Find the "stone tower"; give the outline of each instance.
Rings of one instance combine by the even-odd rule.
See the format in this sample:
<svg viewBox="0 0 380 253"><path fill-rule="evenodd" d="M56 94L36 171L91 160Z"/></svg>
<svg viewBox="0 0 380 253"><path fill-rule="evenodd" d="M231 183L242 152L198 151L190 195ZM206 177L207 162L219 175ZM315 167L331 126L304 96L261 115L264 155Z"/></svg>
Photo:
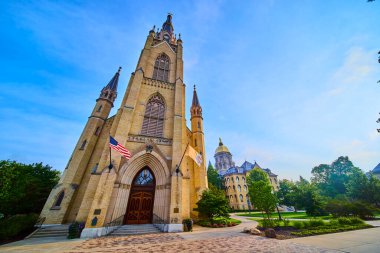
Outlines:
<svg viewBox="0 0 380 253"><path fill-rule="evenodd" d="M207 188L207 178L205 162L199 167L185 152L188 144L205 157L202 110L195 89L193 96L193 104L191 108L191 130L186 126L185 109L185 85L183 81L183 50L181 37L174 34L171 14L169 14L161 29L155 31L155 27L150 30L135 69L129 80L128 85L116 115L109 117L109 112L116 97L116 91L120 70L103 90L75 149L68 167L62 177L60 183L52 191L40 216L46 217L46 224L60 224L81 221L86 223L81 237L95 237L107 233L106 226L112 221L119 221L125 224L133 224L156 223L160 220L162 231L182 231L182 219L198 215L194 210L203 190ZM115 151L109 152L109 138L110 134L133 155L128 160ZM110 160L113 166L109 169ZM63 197L59 192L64 192Z"/></svg>
<svg viewBox="0 0 380 253"><path fill-rule="evenodd" d="M203 154L203 165L199 169L195 169L193 173L194 173L194 186L195 194L192 194L195 198L192 199L193 203L191 204L194 205L198 200L197 196L200 194L203 189L208 187L207 173L206 168L205 149L204 138L203 125L202 108L199 101L195 85L194 86L192 105L190 110L191 114L191 119L192 145L198 153ZM193 167L196 166L195 162Z"/></svg>
<svg viewBox="0 0 380 253"><path fill-rule="evenodd" d="M61 224L73 220L69 213L73 210L77 211L79 206L74 204L82 201L82 197L77 194L77 190L82 181L89 178L88 170L97 165L90 161L95 152L95 147L103 142L98 140L102 132L106 132L105 129L106 122L115 100L117 96L117 91L118 81L121 69L120 67L119 69L107 85L102 89L91 114L88 119L87 123L84 128L68 163L59 182L52 191L43 209L41 216L48 218L47 222L55 224Z"/></svg>

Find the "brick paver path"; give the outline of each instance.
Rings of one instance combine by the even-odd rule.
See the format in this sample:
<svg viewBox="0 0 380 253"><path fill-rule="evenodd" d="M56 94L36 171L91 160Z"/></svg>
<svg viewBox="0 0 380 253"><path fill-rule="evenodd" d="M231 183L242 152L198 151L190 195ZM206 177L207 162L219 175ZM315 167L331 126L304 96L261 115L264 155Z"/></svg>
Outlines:
<svg viewBox="0 0 380 253"><path fill-rule="evenodd" d="M184 239L178 234L166 234L156 234L135 236L117 237L107 237L87 240L75 248L66 252L69 253L90 252L94 253L101 252L107 253L116 252L159 252L163 253L186 252L264 252L277 253L275 252L287 253L292 252L297 253L308 252L306 253L327 252L341 252L330 250L322 249L311 246L297 244L288 242L285 240L268 239L263 237L249 235L241 233L241 235L203 239L189 240Z"/></svg>

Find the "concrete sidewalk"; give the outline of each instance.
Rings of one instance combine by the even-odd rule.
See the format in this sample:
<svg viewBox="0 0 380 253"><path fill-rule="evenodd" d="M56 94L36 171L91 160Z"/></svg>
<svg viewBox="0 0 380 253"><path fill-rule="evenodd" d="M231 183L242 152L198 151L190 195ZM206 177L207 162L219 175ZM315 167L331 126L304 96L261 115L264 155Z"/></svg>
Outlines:
<svg viewBox="0 0 380 253"><path fill-rule="evenodd" d="M286 240L294 243L314 246L322 248L336 250L344 252L359 253L380 253L380 226L375 228L358 230L345 232L313 236L308 237L298 238Z"/></svg>
<svg viewBox="0 0 380 253"><path fill-rule="evenodd" d="M6 252L29 253L34 253L51 252L55 253L70 250L79 245L85 241L85 239L75 239L69 240L65 238L36 238L34 239L27 239L18 241L0 246L0 252Z"/></svg>

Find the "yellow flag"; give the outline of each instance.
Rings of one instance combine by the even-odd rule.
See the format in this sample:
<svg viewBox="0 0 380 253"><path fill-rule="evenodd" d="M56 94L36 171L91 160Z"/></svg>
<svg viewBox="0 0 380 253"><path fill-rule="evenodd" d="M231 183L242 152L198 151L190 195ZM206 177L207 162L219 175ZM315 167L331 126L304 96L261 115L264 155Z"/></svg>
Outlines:
<svg viewBox="0 0 380 253"><path fill-rule="evenodd" d="M194 148L189 145L189 147L188 145L187 155L195 161L198 166L200 166L202 163L203 162L202 155L197 152Z"/></svg>

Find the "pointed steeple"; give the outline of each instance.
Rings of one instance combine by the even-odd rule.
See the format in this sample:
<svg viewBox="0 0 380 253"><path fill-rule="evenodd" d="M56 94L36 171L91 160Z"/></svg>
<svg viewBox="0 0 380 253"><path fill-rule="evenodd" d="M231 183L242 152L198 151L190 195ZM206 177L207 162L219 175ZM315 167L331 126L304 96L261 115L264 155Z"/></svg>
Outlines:
<svg viewBox="0 0 380 253"><path fill-rule="evenodd" d="M117 90L118 82L120 74L122 68L120 66L118 70L113 77L106 86L102 89L99 97L98 100L100 99L104 99L109 101L113 104L117 96Z"/></svg>
<svg viewBox="0 0 380 253"><path fill-rule="evenodd" d="M167 18L168 19L164 22L162 26L162 30L168 33L171 37L174 31L174 28L172 24L172 14L170 13L168 13Z"/></svg>
<svg viewBox="0 0 380 253"><path fill-rule="evenodd" d="M200 105L196 90L196 86L194 85L193 97L192 102L192 106L199 106L200 108Z"/></svg>
<svg viewBox="0 0 380 253"><path fill-rule="evenodd" d="M120 66L118 70L110 81L105 87L107 89L114 90L112 91L117 91L118 82L121 69L122 69Z"/></svg>
<svg viewBox="0 0 380 253"><path fill-rule="evenodd" d="M194 84L194 89L192 102L191 111L191 117L198 116L202 117L202 108L199 101L196 90L196 86Z"/></svg>

